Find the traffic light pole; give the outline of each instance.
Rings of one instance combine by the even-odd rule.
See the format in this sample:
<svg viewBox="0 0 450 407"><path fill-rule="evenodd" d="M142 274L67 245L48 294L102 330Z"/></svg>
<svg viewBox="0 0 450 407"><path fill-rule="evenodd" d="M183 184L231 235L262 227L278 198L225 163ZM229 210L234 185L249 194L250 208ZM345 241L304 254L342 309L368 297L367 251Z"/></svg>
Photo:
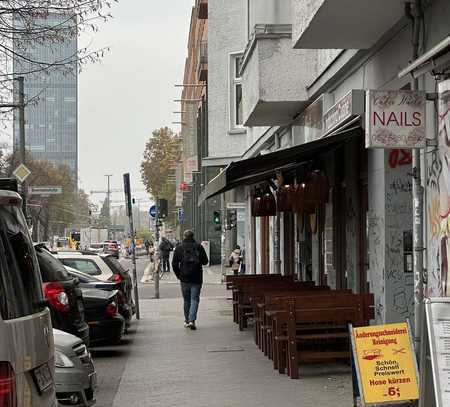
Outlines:
<svg viewBox="0 0 450 407"><path fill-rule="evenodd" d="M129 220L130 238L130 243L132 248L132 252L133 278L133 282L134 294L136 310L136 318L140 320L139 294L138 289L138 285L136 263L136 258L135 254L136 250L135 236L131 199L130 175L128 173L123 175L124 183L124 188L126 204L127 212Z"/></svg>
<svg viewBox="0 0 450 407"><path fill-rule="evenodd" d="M159 274L161 266L161 257L159 249L159 239L160 235L159 226L159 216L158 199L156 196L155 203L155 210L156 208L155 215L155 254L156 264L154 268L154 283L155 295L155 299L160 299Z"/></svg>

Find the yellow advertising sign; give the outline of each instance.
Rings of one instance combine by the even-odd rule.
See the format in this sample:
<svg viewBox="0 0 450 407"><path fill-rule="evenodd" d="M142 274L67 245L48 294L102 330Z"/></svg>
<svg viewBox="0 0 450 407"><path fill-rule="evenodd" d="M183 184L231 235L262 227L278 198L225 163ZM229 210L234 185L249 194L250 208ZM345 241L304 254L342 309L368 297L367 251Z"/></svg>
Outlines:
<svg viewBox="0 0 450 407"><path fill-rule="evenodd" d="M418 399L419 395L416 363L411 343L409 328L407 323L392 324L352 328L352 339L354 346L354 352L358 373L361 395L365 404L379 404L405 401Z"/></svg>

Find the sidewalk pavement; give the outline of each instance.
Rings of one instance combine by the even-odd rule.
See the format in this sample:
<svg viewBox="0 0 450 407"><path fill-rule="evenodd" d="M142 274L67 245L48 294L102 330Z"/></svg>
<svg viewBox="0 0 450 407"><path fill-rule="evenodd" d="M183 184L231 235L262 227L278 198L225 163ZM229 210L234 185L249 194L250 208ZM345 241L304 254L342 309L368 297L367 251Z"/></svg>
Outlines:
<svg viewBox="0 0 450 407"><path fill-rule="evenodd" d="M270 407L278 405L289 407L352 406L351 376L348 367L341 364L331 365L319 364L300 367L301 378L294 381L272 369L272 364L255 345L251 331L240 332L232 321L230 301L225 298L230 294L223 289L223 297L208 297L207 285L200 306L197 332L183 328L182 299L145 300L141 302L142 319L139 323L113 407L195 407ZM211 285L212 292L218 293Z"/></svg>

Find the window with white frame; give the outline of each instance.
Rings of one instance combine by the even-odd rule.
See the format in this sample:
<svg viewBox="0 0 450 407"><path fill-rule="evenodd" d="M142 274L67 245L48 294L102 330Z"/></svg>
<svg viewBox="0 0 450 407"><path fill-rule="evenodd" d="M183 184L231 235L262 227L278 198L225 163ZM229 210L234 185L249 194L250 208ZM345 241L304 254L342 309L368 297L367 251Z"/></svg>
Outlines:
<svg viewBox="0 0 450 407"><path fill-rule="evenodd" d="M240 67L242 59L242 52L237 53L230 53L230 62L229 66L230 76L230 131L237 130L244 131L243 122L243 116L242 93L242 79L240 75Z"/></svg>

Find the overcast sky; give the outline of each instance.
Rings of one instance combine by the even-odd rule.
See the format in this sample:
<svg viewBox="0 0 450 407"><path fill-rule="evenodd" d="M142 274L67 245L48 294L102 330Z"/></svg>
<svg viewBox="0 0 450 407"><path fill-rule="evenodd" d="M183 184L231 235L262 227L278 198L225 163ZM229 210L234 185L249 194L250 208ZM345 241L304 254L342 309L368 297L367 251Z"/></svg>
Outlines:
<svg viewBox="0 0 450 407"><path fill-rule="evenodd" d="M180 97L180 89L173 86L182 82L185 59L187 55L187 41L191 10L194 0L172 0L166 1L144 0L121 0L113 9L114 19L100 26L100 30L93 39L93 48L108 46L112 49L104 58L101 64L87 66L79 77L79 177L80 187L86 191L106 189L106 174L113 174L111 182L113 188L122 187L122 176L126 171L131 173L132 188L143 190L139 169L145 144L153 129L170 125L175 131L179 131L179 126L170 123L179 119L172 112L180 108L173 100ZM114 194L112 200L123 200L123 194ZM103 200L105 195L92 196L93 201ZM135 197L147 197L145 192L136 192Z"/></svg>

